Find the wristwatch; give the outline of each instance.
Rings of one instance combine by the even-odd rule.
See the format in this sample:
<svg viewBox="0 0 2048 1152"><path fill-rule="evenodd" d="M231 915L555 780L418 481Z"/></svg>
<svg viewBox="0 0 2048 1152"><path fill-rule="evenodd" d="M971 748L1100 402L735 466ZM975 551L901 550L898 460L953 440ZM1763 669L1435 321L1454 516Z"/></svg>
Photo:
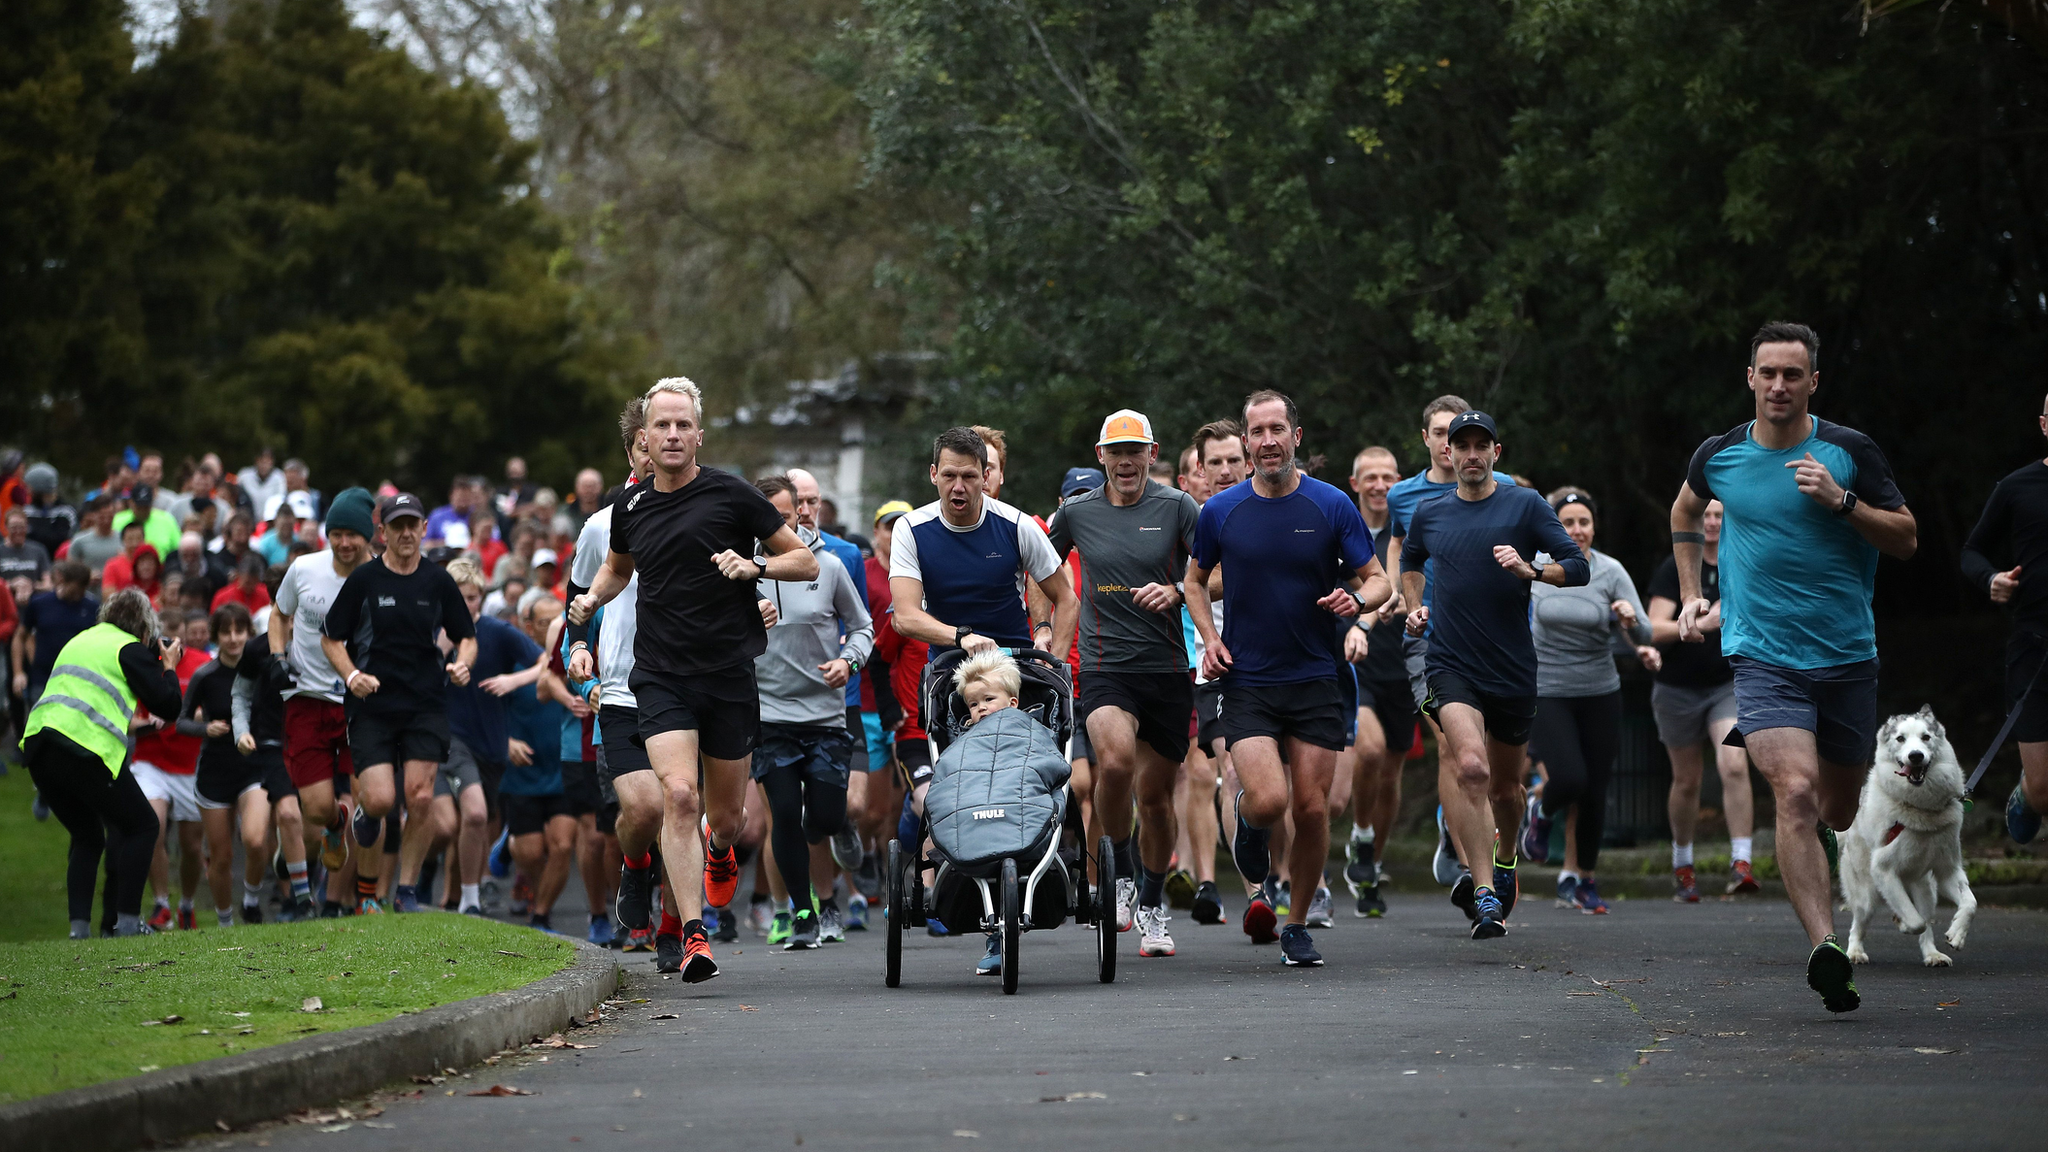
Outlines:
<svg viewBox="0 0 2048 1152"><path fill-rule="evenodd" d="M963 625L956 626L954 646L959 647L964 646L964 640L966 636L973 633L973 629L968 626Z"/></svg>
<svg viewBox="0 0 2048 1152"><path fill-rule="evenodd" d="M1540 580L1548 564L1540 555L1530 561L1533 572L1532 577L1533 580Z"/></svg>
<svg viewBox="0 0 2048 1152"><path fill-rule="evenodd" d="M1842 499L1837 509L1832 512L1837 517L1846 517L1852 513L1859 503L1857 495L1853 490L1844 489Z"/></svg>
<svg viewBox="0 0 2048 1152"><path fill-rule="evenodd" d="M758 566L757 579L767 579L767 565L765 559L758 556L754 558L754 563Z"/></svg>
<svg viewBox="0 0 2048 1152"><path fill-rule="evenodd" d="M1362 594L1356 591L1347 589L1358 608L1360 613L1362 614L1368 611Z"/></svg>

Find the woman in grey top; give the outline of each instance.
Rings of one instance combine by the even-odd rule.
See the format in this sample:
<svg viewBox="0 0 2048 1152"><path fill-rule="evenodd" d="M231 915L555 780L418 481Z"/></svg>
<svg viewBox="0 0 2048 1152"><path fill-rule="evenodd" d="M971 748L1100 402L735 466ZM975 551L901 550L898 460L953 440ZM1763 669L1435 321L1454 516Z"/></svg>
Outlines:
<svg viewBox="0 0 2048 1152"><path fill-rule="evenodd" d="M1646 663L1656 661L1650 627L1632 579L1617 560L1593 549L1595 506L1584 490L1565 486L1547 496L1566 531L1591 560L1589 583L1567 589L1539 583L1533 590L1532 629L1538 660L1538 701L1530 742L1531 757L1540 757L1547 771L1540 800L1533 796L1521 850L1532 861L1546 861L1551 819L1577 805L1566 866L1559 885L1559 898L1591 915L1609 911L1597 892L1594 873L1603 832L1607 785L1618 750L1621 713L1620 679L1614 660L1615 651L1635 649Z"/></svg>

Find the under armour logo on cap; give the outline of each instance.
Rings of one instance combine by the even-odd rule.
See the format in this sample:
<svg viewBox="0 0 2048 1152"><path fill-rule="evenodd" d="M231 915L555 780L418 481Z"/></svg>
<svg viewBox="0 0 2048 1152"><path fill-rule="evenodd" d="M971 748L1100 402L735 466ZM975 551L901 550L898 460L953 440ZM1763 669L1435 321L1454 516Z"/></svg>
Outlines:
<svg viewBox="0 0 2048 1152"><path fill-rule="evenodd" d="M1113 413L1104 421L1098 441L1098 447L1119 443L1155 443L1150 422L1145 415L1134 410L1124 409Z"/></svg>

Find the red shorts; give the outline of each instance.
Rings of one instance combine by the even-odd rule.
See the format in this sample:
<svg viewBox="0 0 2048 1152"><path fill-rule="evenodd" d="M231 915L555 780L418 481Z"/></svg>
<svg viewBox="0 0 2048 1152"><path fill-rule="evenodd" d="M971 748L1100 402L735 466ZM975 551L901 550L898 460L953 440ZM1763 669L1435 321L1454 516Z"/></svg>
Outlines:
<svg viewBox="0 0 2048 1152"><path fill-rule="evenodd" d="M302 695L287 698L284 702L284 726L286 765L293 784L299 788L353 775L344 705Z"/></svg>

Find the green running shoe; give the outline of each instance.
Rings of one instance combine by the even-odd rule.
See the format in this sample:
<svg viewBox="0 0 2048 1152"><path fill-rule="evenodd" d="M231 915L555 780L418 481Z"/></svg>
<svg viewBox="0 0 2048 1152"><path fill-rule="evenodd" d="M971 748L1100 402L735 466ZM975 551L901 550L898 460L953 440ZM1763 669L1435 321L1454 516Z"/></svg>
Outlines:
<svg viewBox="0 0 2048 1152"><path fill-rule="evenodd" d="M793 914L787 910L776 910L765 942L771 946L785 944L793 934Z"/></svg>
<svg viewBox="0 0 2048 1152"><path fill-rule="evenodd" d="M1810 987L1821 994L1824 1006L1831 1012L1842 1013L1856 1010L1860 1005L1860 996L1855 983L1853 965L1842 949L1836 936L1831 933L1814 949L1809 958L1807 978Z"/></svg>
<svg viewBox="0 0 2048 1152"><path fill-rule="evenodd" d="M1840 852L1837 836L1834 830L1825 823L1817 823L1816 830L1828 862L1830 881L1839 880L1839 864Z"/></svg>

